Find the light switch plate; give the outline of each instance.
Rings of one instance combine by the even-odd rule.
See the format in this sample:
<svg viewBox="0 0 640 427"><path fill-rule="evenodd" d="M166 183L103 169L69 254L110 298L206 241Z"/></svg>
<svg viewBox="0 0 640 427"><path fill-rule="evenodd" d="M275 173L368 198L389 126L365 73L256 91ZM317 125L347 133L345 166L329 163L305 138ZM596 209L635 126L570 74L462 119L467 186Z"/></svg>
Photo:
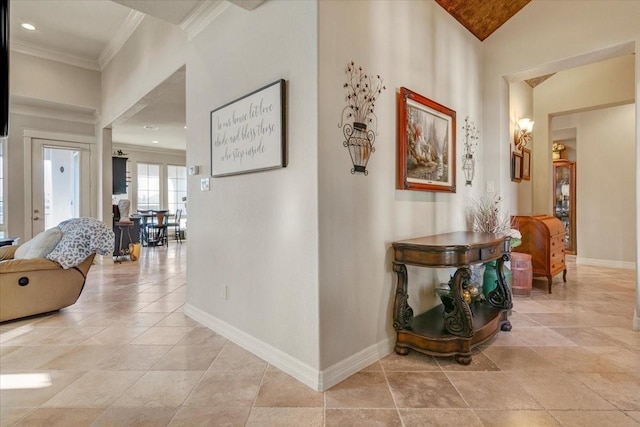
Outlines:
<svg viewBox="0 0 640 427"><path fill-rule="evenodd" d="M210 189L210 183L209 178L202 178L201 181L201 191L209 191Z"/></svg>
<svg viewBox="0 0 640 427"><path fill-rule="evenodd" d="M195 166L189 166L188 170L188 174L191 175L198 175L199 173L199 166L193 165Z"/></svg>

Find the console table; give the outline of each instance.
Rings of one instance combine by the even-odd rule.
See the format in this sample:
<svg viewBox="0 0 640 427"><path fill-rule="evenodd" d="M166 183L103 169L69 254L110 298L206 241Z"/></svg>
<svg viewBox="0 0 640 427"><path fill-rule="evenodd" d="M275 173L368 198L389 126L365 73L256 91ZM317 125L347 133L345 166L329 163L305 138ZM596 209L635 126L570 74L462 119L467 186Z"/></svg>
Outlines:
<svg viewBox="0 0 640 427"><path fill-rule="evenodd" d="M411 349L434 356L449 356L454 355L457 362L465 365L471 363L471 349L485 342L495 335L499 330L510 331L511 325L507 317L507 310L512 309L512 298L511 291L504 279L503 266L505 261L509 260L510 238L488 233L466 232L455 232L451 233L393 242L394 256L393 269L397 275L397 283L393 314L394 328L397 332L397 338L395 350L397 354L406 355ZM458 267L450 282L451 294L445 303L414 317L412 308L408 305L408 281L406 265L433 268ZM489 294L486 301L467 303L463 298L463 289L471 277L470 264L489 262L495 259L498 279L496 289Z"/></svg>

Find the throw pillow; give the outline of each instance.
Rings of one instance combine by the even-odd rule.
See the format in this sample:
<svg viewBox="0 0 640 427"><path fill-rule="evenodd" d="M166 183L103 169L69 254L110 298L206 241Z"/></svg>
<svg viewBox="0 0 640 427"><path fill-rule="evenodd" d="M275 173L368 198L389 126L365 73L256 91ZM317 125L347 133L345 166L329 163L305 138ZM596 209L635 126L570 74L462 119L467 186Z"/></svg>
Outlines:
<svg viewBox="0 0 640 427"><path fill-rule="evenodd" d="M43 258L53 251L62 238L62 230L58 227L53 227L37 235L32 239L18 247L14 255L14 259L26 259Z"/></svg>

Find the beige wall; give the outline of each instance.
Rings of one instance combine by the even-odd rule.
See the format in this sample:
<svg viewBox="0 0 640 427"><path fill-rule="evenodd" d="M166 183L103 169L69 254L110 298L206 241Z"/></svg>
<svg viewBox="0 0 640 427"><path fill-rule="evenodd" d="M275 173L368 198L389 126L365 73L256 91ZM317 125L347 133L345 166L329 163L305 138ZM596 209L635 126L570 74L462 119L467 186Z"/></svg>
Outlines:
<svg viewBox="0 0 640 427"><path fill-rule="evenodd" d="M29 236L25 235L25 195L24 182L31 179L24 175L25 148L23 138L25 130L35 130L48 132L94 136L94 128L93 123L100 106L100 72L60 63L11 51L11 66L10 131L7 144L6 182L7 181L6 207L7 235L21 237L23 242ZM91 178L93 182L97 180L98 174L94 169Z"/></svg>
<svg viewBox="0 0 640 427"><path fill-rule="evenodd" d="M7 148L6 178L7 182L6 207L7 234L12 237L20 237L22 242L31 237L25 234L25 227L30 219L25 217L25 194L24 183L27 178L30 182L30 177L25 176L24 160L25 150L23 137L25 130L37 130L58 133L93 136L94 127L90 124L18 114L10 114L10 129ZM30 198L30 192L26 195Z"/></svg>
<svg viewBox="0 0 640 427"><path fill-rule="evenodd" d="M480 147L488 142L481 124L482 116L480 79L482 63L481 43L434 2L396 1L320 2L320 67L319 156L321 369L330 369L354 358L357 353L371 354L374 347L381 357L390 352L395 341L391 311L396 280L392 268L391 242L402 239L466 229L464 210L472 198L481 193L484 165L480 163L472 188L465 186L461 166L464 118L468 115L480 128ZM457 152L456 159L457 193L442 193L396 190L397 96L400 87L405 87L456 111ZM345 101L346 65L352 60L367 71L383 77L387 90L380 95L375 107L378 123L375 151L368 164L369 176L350 174L352 166L347 149L343 147L344 136L338 126ZM409 267L409 302L417 314L441 302L434 293L434 284L449 281L449 269L430 270Z"/></svg>
<svg viewBox="0 0 640 427"><path fill-rule="evenodd" d="M635 206L628 202L636 197L635 172L635 142L634 137L635 107L632 103L627 105L605 108L563 116L558 126L575 128L577 132L576 145L576 163L577 177L576 181L577 203L576 213L577 235L577 262L586 264L635 268L636 256L635 239Z"/></svg>
<svg viewBox="0 0 640 427"><path fill-rule="evenodd" d="M12 51L10 59L11 63L10 74L10 89L11 97L19 101L36 100L52 103L51 108L64 105L95 111L99 111L101 99L100 72L65 64Z"/></svg>
<svg viewBox="0 0 640 427"><path fill-rule="evenodd" d="M579 178L577 216L578 259L594 259L604 263L628 265L635 263L635 236L629 233L629 225L633 223L635 209L629 209L626 201L635 198L634 125L633 114L616 110L596 112L605 106L633 103L635 78L634 54L620 57L560 72L533 89L533 98L536 123L534 130L534 160L545 165L537 165L533 179L535 191L532 195L537 213L552 213L552 173L551 150L553 129L550 125L552 116L560 116L553 122L564 123L563 128L576 128ZM615 154L622 164L631 163L629 168L598 165L605 159L609 159ZM566 116L567 112L596 109L588 116L595 121L589 123L579 118L585 116ZM607 127L602 123L607 118L611 119L609 130L610 136L600 133L595 137L595 131ZM592 234L599 228L592 225L608 223L609 232ZM609 190L622 182L629 183L613 192ZM602 177L604 169L613 172ZM546 158L539 156L540 151L545 153ZM602 205L611 208L604 211Z"/></svg>
<svg viewBox="0 0 640 427"><path fill-rule="evenodd" d="M489 170L486 178L499 180L499 191L509 186L509 154L507 150L511 139L508 109L508 80L517 81L579 66L637 51L640 44L640 27L637 20L640 15L640 1L589 1L589 7L578 1L556 1L534 0L483 42L483 97L484 113L483 124L490 144L485 147L484 154L500 161L494 170ZM547 179L547 184L540 184L542 188L550 189L548 163L537 160L551 158L550 147L535 151L533 174ZM634 91L636 100L640 98L640 58L635 54L635 76ZM640 281L636 291L636 311L633 321L634 328L640 329ZM544 197L544 201L537 203L534 199L534 212L541 206L549 206L550 192L539 192L534 190L535 197ZM636 108L635 125L635 136L636 148L640 143L640 113ZM637 194L633 203L637 205L640 201ZM541 133L537 120L535 132ZM640 181L640 173L636 173L636 182ZM543 136L549 132L544 125ZM636 160L639 156L640 150L636 150ZM636 224L639 215L636 209ZM636 248L639 243L636 235Z"/></svg>
<svg viewBox="0 0 640 427"><path fill-rule="evenodd" d="M510 135L514 135L517 125L518 120L525 118L533 119L533 89L524 81L514 82L509 84L509 109ZM533 181L529 180L523 180L520 182L510 182L509 194L515 195L510 198L510 211L512 215L532 215L533 209L533 198L532 194L533 190ZM515 151L513 136L510 141L511 151ZM533 145L531 141L526 148L532 151Z"/></svg>
<svg viewBox="0 0 640 427"><path fill-rule="evenodd" d="M535 126L533 140L535 167L533 201L533 210L535 214L548 214L552 212L552 198L551 159L552 133L549 126L551 116L565 113L633 102L635 97L635 55L625 55L619 57L563 71L553 76L533 90Z"/></svg>
<svg viewBox="0 0 640 427"><path fill-rule="evenodd" d="M317 384L319 363L318 246L318 217L317 176L318 160L317 5L313 2L279 2L269 1L250 12L233 5L191 41L187 54L187 164L200 166L200 176L189 177L189 228L198 232L189 234L187 312L213 328L233 336L236 340L281 367L286 361L288 373L296 369L299 379L309 384ZM200 192L200 180L210 175L210 111L279 79L287 80L287 114L288 166L283 169L211 179L211 191Z"/></svg>
<svg viewBox="0 0 640 427"><path fill-rule="evenodd" d="M137 176L137 167L138 163L143 163L156 164L160 166L160 180L161 198L160 202L163 209L168 207L166 180L167 165L182 166L186 165L186 151L162 149L153 150L143 147L128 144L124 144L117 142L113 142L113 150L122 150L125 154L129 163L128 167L131 173L131 181L128 186L128 198L130 199L132 209L137 208L137 193L138 187L136 178ZM127 198L123 195L116 198Z"/></svg>
<svg viewBox="0 0 640 427"><path fill-rule="evenodd" d="M185 59L187 38L184 32L178 27L150 16L146 16L131 36L102 72L102 115L101 122L103 126L107 126L124 113L139 100L185 64Z"/></svg>
<svg viewBox="0 0 640 427"><path fill-rule="evenodd" d="M100 217L111 218L111 199L112 183L111 161L112 145L110 128L113 122L129 111L141 99L185 64L187 36L179 27L150 16L146 16L119 51L109 63L102 73L101 85L102 89L101 109L102 115L97 127L98 142L102 155L97 168L100 172L100 181L101 195L98 208L101 213Z"/></svg>

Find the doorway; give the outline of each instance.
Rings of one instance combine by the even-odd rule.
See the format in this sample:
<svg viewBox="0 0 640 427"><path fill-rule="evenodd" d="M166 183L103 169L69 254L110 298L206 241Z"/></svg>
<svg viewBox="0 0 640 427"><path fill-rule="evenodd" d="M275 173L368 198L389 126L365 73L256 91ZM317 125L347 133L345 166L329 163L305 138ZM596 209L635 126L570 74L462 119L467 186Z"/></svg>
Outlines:
<svg viewBox="0 0 640 427"><path fill-rule="evenodd" d="M90 215L91 190L90 179L91 150L89 144L41 139L32 139L32 165L31 169L32 195L31 230L33 236L54 226L67 219Z"/></svg>

